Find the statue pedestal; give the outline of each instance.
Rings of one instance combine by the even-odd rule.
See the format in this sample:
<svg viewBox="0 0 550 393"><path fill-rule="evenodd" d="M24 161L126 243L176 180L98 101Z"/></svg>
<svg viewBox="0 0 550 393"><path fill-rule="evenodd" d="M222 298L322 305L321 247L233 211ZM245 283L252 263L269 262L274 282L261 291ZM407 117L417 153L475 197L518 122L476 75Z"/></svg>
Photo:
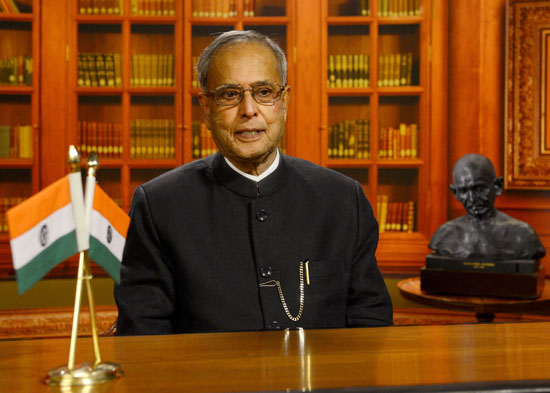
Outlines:
<svg viewBox="0 0 550 393"><path fill-rule="evenodd" d="M544 285L545 273L544 266L540 265L537 273L503 273L493 272L448 270L425 267L420 270L421 290L430 293L439 293L468 296L479 296L533 299L538 297L542 292Z"/></svg>

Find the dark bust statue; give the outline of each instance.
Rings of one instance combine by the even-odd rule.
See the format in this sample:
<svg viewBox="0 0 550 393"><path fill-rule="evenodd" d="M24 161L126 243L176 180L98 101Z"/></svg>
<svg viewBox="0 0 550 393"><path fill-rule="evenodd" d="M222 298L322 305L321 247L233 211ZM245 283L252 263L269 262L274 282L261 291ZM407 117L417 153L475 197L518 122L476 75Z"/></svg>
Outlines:
<svg viewBox="0 0 550 393"><path fill-rule="evenodd" d="M539 259L545 255L545 250L537 234L529 224L513 218L497 210L494 205L495 198L503 192L503 177L496 178L494 167L487 157L476 154L468 154L459 159L453 169L453 183L450 187L457 200L461 202L467 212L464 216L449 221L438 228L431 240L429 246L436 255L458 259L467 259L478 258L486 260L508 260Z"/></svg>

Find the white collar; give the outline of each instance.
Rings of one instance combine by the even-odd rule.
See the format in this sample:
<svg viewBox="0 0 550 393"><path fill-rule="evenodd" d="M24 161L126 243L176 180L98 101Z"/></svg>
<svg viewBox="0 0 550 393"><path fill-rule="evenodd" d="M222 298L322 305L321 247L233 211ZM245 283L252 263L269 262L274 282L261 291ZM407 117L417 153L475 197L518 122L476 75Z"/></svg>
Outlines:
<svg viewBox="0 0 550 393"><path fill-rule="evenodd" d="M279 149L276 150L277 154L273 162L267 170L263 172L259 175L252 175L244 172L239 169L224 156L226 163L234 170L241 175L247 178L256 182L260 181L268 176L276 170L279 164L280 158Z"/></svg>

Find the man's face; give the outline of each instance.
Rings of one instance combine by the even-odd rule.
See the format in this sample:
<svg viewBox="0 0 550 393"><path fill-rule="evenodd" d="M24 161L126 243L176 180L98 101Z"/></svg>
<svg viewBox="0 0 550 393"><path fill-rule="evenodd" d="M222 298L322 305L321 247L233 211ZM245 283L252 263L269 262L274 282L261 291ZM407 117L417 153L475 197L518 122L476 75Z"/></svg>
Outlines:
<svg viewBox="0 0 550 393"><path fill-rule="evenodd" d="M495 178L488 171L484 170L483 166L474 166L464 165L454 171L453 176L455 184L451 188L455 196L462 204L468 213L472 216L478 219L484 219L492 216L494 211L494 203L496 196Z"/></svg>
<svg viewBox="0 0 550 393"><path fill-rule="evenodd" d="M233 106L221 106L216 104L214 97L201 95L200 102L205 115L205 120L221 153L238 167L246 167L252 163L270 165L276 155L276 148L284 131L288 101L288 91L284 90L280 100L271 105L260 104L254 100L250 91L246 91L240 104ZM240 85L245 89L256 86L262 82L276 83L282 85L275 56L269 48L255 44L238 44L232 47L224 48L213 58L208 75L208 90L213 90L224 85Z"/></svg>

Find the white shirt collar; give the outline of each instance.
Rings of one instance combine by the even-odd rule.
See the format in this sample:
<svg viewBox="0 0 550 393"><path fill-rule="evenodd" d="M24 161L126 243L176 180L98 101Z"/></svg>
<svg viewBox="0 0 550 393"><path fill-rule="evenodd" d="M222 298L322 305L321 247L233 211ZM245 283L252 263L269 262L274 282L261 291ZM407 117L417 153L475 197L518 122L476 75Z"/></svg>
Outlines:
<svg viewBox="0 0 550 393"><path fill-rule="evenodd" d="M258 182L265 178L275 171L279 164L280 158L279 149L276 150L277 154L273 162L267 170L257 176L249 174L244 172L239 169L225 157L224 158L227 164L234 170L241 175L253 181Z"/></svg>

